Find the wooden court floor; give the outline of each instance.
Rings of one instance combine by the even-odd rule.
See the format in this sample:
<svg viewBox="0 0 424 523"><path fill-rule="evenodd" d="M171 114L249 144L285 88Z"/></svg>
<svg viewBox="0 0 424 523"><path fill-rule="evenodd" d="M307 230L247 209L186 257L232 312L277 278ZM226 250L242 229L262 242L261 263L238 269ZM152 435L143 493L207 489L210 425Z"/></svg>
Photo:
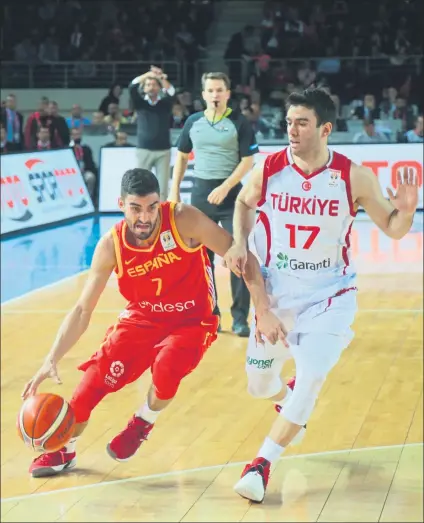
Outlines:
<svg viewBox="0 0 424 523"><path fill-rule="evenodd" d="M232 489L245 463L254 457L275 416L272 405L263 400L255 400L247 395L244 367L246 341L230 334L228 272L217 268L220 305L224 308L223 331L197 370L184 381L175 400L161 416L150 438L131 461L120 464L110 459L104 450L108 441L123 428L134 411L141 403L149 383L149 375L119 393L109 395L97 408L86 431L78 443L78 466L65 475L49 479L31 479L26 471L34 455L18 438L15 426L22 386L38 367L49 348L61 320L80 292L86 275L82 274L2 306L1 358L1 521L339 521L423 521L423 390L422 234L390 247L390 255L365 248L357 252L359 276L359 308L354 327L356 336L325 384L301 445L289 448L273 469L266 500L262 505L252 505L237 496ZM88 331L59 367L63 386L46 383L39 390L55 392L69 398L80 376L75 366L97 348L108 325L113 323L124 303L115 290L116 282L112 279L94 314ZM294 367L289 363L284 370L284 376L291 376Z"/></svg>

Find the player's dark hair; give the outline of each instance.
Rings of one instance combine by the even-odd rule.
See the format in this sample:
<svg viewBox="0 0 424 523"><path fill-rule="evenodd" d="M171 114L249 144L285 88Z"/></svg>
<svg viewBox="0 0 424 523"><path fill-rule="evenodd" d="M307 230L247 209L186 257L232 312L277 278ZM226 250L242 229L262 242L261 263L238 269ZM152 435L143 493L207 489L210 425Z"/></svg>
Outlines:
<svg viewBox="0 0 424 523"><path fill-rule="evenodd" d="M308 108L314 110L317 118L317 127L329 122L334 126L336 122L336 107L329 93L323 87L312 87L314 88L309 88L300 93L294 92L289 95L286 102L286 109L288 110L290 106L303 106Z"/></svg>
<svg viewBox="0 0 424 523"><path fill-rule="evenodd" d="M159 182L155 175L149 170L138 168L127 170L124 174L121 183L121 197L124 198L128 195L145 196L154 193L160 194Z"/></svg>

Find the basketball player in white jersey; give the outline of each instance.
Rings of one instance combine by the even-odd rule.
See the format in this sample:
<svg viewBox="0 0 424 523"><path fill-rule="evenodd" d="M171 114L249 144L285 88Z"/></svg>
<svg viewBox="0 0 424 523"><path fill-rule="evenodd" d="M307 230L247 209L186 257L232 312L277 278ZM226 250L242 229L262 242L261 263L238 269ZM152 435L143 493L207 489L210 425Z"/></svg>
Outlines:
<svg viewBox="0 0 424 523"><path fill-rule="evenodd" d="M351 327L356 311L356 276L350 253L350 233L357 208L361 206L376 225L392 239L401 239L410 229L418 200L418 185L413 172L406 170L398 175L398 186L396 195L388 188L389 200L384 197L377 179L371 170L355 164L344 156L328 149L327 143L336 115L335 107L329 95L322 89L315 88L288 96L287 129L291 146L266 158L264 165L254 170L249 181L239 195L234 214L234 242L224 259L227 266L242 276L247 258L247 244L252 228L256 251L264 266L265 302L254 303L256 315L248 344L246 367L249 391L254 397L272 399L279 414L255 459L246 467L234 488L237 493L250 500L260 502L264 499L271 463L278 459L288 445L301 436L326 377L353 338ZM296 367L296 379L287 384L283 383L280 376L284 362L293 356ZM261 212L254 227L256 208ZM262 315L264 310L271 310L273 314Z"/></svg>

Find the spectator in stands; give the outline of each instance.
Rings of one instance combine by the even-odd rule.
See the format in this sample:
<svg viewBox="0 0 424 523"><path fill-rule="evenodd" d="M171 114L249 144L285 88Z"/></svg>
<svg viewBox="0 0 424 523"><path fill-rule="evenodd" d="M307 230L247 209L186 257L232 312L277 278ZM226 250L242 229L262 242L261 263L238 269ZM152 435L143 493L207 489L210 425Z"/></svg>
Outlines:
<svg viewBox="0 0 424 523"><path fill-rule="evenodd" d="M363 121L363 131L355 135L353 139L353 143L387 143L388 139L386 135L375 128L374 120L370 117L365 117Z"/></svg>
<svg viewBox="0 0 424 523"><path fill-rule="evenodd" d="M19 151L24 149L24 125L23 116L16 108L16 96L13 94L9 94L6 99L5 103L5 107L1 109L1 121L5 129L6 135L6 141L8 144L8 148Z"/></svg>
<svg viewBox="0 0 424 523"><path fill-rule="evenodd" d="M50 141L53 141L56 129L48 113L48 109L49 101L47 97L41 97L39 104L39 109L30 115L27 120L25 127L25 148L28 150L32 150L36 149L38 140L38 132L41 127L47 127L50 131Z"/></svg>
<svg viewBox="0 0 424 523"><path fill-rule="evenodd" d="M315 82L316 76L316 71L312 68L310 60L304 62L297 71L297 78L301 86L305 89Z"/></svg>
<svg viewBox="0 0 424 523"><path fill-rule="evenodd" d="M393 115L396 109L396 104L397 92L396 88L392 87L386 88L383 89L382 100L379 105L380 110L381 114L380 116L384 119L393 118Z"/></svg>
<svg viewBox="0 0 424 523"><path fill-rule="evenodd" d="M371 94L366 94L364 98L363 105L356 108L353 115L353 118L361 119L365 119L367 118L373 120L380 118L380 109L376 107L375 95Z"/></svg>
<svg viewBox="0 0 424 523"><path fill-rule="evenodd" d="M241 82L246 84L247 78L247 68L250 57L257 55L260 48L260 43L259 38L256 38L255 27L251 25L246 25L242 30L232 35L225 52L224 59L228 60L228 67L230 72L230 76L236 84ZM240 60L244 60L243 68L242 69Z"/></svg>
<svg viewBox="0 0 424 523"><path fill-rule="evenodd" d="M49 127L41 125L37 131L37 142L34 149L38 151L42 151L51 150L57 148L51 139L51 135Z"/></svg>
<svg viewBox="0 0 424 523"><path fill-rule="evenodd" d="M93 117L91 123L92 126L104 126L105 124L104 119L105 117L103 113L99 111L97 111L93 113Z"/></svg>
<svg viewBox="0 0 424 523"><path fill-rule="evenodd" d="M406 142L411 143L423 143L423 115L421 115L417 117L415 121L415 125L414 129L412 129L406 132L405 135Z"/></svg>
<svg viewBox="0 0 424 523"><path fill-rule="evenodd" d="M0 153L2 154L6 154L16 152L18 151L16 143L7 141L7 132L5 127L3 123L1 123L0 132L1 130L0 144L1 148Z"/></svg>
<svg viewBox="0 0 424 523"><path fill-rule="evenodd" d="M122 93L122 89L120 84L116 83L111 86L111 87L107 96L103 98L100 104L98 111L102 112L104 115L108 115L109 108L110 104L115 104L119 106L120 101L120 97Z"/></svg>
<svg viewBox="0 0 424 523"><path fill-rule="evenodd" d="M181 104L177 103L174 103L172 107L172 114L170 124L170 128L175 129L181 129L184 125L185 122L187 118L184 114L184 110Z"/></svg>
<svg viewBox="0 0 424 523"><path fill-rule="evenodd" d="M134 147L136 146L128 142L128 137L127 133L122 131L118 131L115 135L115 141L105 144L104 147Z"/></svg>
<svg viewBox="0 0 424 523"><path fill-rule="evenodd" d="M159 68L152 66L151 70L137 77L131 82L129 89L132 105L137 113L137 157L139 167L147 169L154 167L160 186L162 201L167 199L170 170L171 149L169 125L174 101L175 89L169 82L165 73Z"/></svg>
<svg viewBox="0 0 424 523"><path fill-rule="evenodd" d="M52 37L47 37L40 45L38 55L39 60L43 63L47 63L58 62L60 57L59 50L59 46Z"/></svg>
<svg viewBox="0 0 424 523"><path fill-rule="evenodd" d="M118 105L114 103L110 103L108 107L108 114L104 118L104 123L109 127L113 128L114 132L120 129L121 125L129 122L128 118L123 116L120 109Z"/></svg>
<svg viewBox="0 0 424 523"><path fill-rule="evenodd" d="M414 113L414 110L412 106L408 104L406 98L401 96L397 96L395 102L396 108L393 113L393 118L396 119L402 120L402 124L404 131L409 130L413 128L416 116Z"/></svg>
<svg viewBox="0 0 424 523"><path fill-rule="evenodd" d="M95 200L97 177L97 168L94 162L91 148L87 145L82 143L82 132L81 128L74 128L71 129L71 140L68 147L72 148L81 172L83 176L89 193L93 201Z"/></svg>
<svg viewBox="0 0 424 523"><path fill-rule="evenodd" d="M59 109L57 101L50 101L47 110L51 120L52 120L52 124L55 129L53 142L55 147L65 147L69 144L70 138L70 134L68 126L66 121L64 117L59 114Z"/></svg>
<svg viewBox="0 0 424 523"><path fill-rule="evenodd" d="M73 104L71 111L71 116L66 119L67 124L69 129L78 128L83 129L84 126L91 124L91 120L83 116L82 107L77 104ZM103 120L103 115L101 115L101 116Z"/></svg>
<svg viewBox="0 0 424 523"><path fill-rule="evenodd" d="M178 103L182 106L183 110L184 117L186 118L195 111L193 105L192 95L190 91L187 89L183 89L178 92L177 91L176 98Z"/></svg>

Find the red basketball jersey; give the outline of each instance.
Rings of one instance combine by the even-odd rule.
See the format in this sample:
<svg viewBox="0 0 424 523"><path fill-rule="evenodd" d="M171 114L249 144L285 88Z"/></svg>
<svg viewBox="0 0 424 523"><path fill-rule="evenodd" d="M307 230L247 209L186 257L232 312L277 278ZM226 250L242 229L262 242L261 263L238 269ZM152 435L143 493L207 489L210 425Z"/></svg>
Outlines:
<svg viewBox="0 0 424 523"><path fill-rule="evenodd" d="M120 293L130 302L127 309L136 310L143 320L150 319L155 322L162 320L169 321L191 318L204 318L211 315L215 305L215 291L213 282L212 269L206 249L203 245L193 248L187 247L183 242L176 227L174 214L175 204L169 202L161 203L160 214L160 229L154 242L150 247L142 248L129 244L127 236L127 226L124 219L112 228L117 264L115 268Z"/></svg>

